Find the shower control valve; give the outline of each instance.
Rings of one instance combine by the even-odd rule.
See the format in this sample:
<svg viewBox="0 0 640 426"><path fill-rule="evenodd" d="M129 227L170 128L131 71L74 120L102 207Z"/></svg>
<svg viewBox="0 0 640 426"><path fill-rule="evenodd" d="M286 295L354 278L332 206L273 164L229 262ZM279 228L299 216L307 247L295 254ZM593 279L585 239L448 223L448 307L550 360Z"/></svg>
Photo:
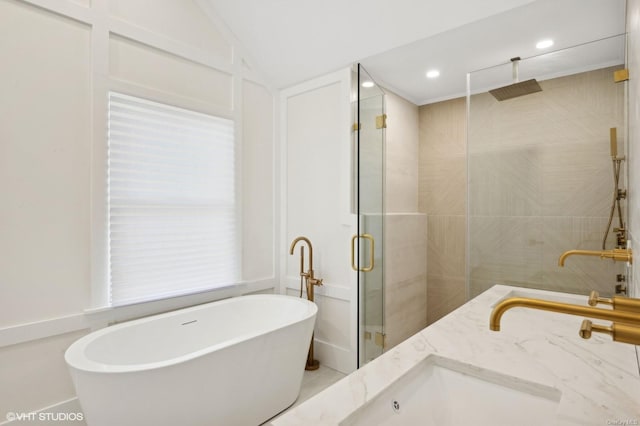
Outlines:
<svg viewBox="0 0 640 426"><path fill-rule="evenodd" d="M627 290L626 285L622 284L618 284L615 286L615 290L616 294L627 294Z"/></svg>

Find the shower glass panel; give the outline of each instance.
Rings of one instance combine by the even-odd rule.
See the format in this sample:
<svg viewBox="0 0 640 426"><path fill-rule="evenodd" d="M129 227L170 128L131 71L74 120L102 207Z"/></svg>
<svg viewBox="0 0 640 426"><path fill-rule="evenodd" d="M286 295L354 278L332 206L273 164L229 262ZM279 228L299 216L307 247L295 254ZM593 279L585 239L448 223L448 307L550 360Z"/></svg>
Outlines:
<svg viewBox="0 0 640 426"><path fill-rule="evenodd" d="M537 79L542 91L499 101L487 92L513 83L512 62L469 73L468 78L468 131L467 135L468 177L467 289L469 297L474 297L495 284L502 284L582 294L595 290L607 295L613 295L619 274L625 274L625 265L596 257L569 257L563 267L558 266L558 257L570 249L601 250L611 208L614 185L609 128L617 128L618 156L626 155L626 82L614 83L614 71L624 68L625 36L620 35L567 49L519 60L519 80ZM606 241L607 250L616 248L616 233L609 231ZM626 162L622 161L620 187L626 189ZM626 201L622 200L623 215L626 221Z"/></svg>
<svg viewBox="0 0 640 426"><path fill-rule="evenodd" d="M354 258L354 268L358 270L359 320L358 338L359 342L358 357L358 368L383 353L384 339L384 264L383 260L384 246L384 142L385 135L384 93L359 63L357 70L357 99L354 113L356 117L354 129L356 153L355 157L356 183L356 209L358 217L358 230L353 242L357 254Z"/></svg>

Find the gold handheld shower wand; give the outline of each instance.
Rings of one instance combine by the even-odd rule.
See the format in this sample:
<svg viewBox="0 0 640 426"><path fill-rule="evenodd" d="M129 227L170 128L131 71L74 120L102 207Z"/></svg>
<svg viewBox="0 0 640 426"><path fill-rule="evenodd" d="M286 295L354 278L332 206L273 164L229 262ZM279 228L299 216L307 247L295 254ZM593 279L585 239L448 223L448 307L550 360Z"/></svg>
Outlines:
<svg viewBox="0 0 640 426"><path fill-rule="evenodd" d="M620 205L620 201L626 198L626 191L619 189L620 179L621 163L625 160L624 156L618 157L617 132L617 128L610 128L610 151L613 169L614 186L613 197L609 220L602 241L602 249L606 250L606 242L616 209L618 210L618 227L614 228L614 232L616 233L616 248L625 248L627 239L625 226L622 215L622 210Z"/></svg>

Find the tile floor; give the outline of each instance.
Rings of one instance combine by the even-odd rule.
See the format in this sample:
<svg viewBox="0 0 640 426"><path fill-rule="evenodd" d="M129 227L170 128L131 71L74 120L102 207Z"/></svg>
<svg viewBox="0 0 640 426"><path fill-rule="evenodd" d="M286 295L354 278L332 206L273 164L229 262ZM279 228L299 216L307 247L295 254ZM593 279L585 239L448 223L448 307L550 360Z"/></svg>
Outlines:
<svg viewBox="0 0 640 426"><path fill-rule="evenodd" d="M324 366L321 364L318 370L312 371L305 371L304 374L300 393L299 397L293 405L262 425L268 425L271 421L285 413L292 408L300 404L346 376L345 374Z"/></svg>

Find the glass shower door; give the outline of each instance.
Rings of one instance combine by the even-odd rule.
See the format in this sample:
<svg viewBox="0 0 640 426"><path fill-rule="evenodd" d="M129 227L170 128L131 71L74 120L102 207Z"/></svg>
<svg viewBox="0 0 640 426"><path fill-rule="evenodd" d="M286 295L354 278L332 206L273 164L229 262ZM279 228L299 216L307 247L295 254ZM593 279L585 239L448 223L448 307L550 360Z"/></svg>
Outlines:
<svg viewBox="0 0 640 426"><path fill-rule="evenodd" d="M354 128L356 153L355 157L356 183L355 193L357 194L355 208L358 218L358 229L352 240L352 244L357 254L352 265L358 272L359 318L358 338L359 342L358 359L358 368L378 356L384 351L384 210L384 147L386 120L384 105L384 93L363 68L358 64L356 115L356 124Z"/></svg>

